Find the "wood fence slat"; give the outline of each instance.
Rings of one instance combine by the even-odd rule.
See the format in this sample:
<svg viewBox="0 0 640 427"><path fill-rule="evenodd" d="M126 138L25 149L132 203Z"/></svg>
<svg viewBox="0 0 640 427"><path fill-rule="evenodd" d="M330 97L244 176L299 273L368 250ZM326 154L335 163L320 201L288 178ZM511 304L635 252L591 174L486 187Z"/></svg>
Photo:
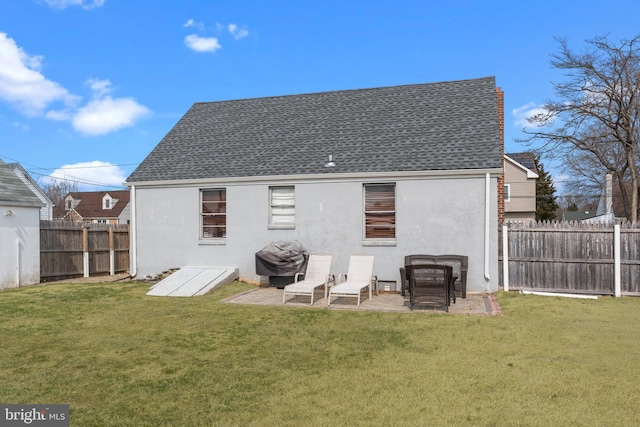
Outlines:
<svg viewBox="0 0 640 427"><path fill-rule="evenodd" d="M509 230L507 246L509 263L508 268L510 289L518 289L589 293L608 295L614 295L614 230L612 225L557 222L534 222L530 223L508 223ZM623 295L636 295L640 293L640 224L621 224L621 288ZM502 272L502 265L498 271Z"/></svg>
<svg viewBox="0 0 640 427"><path fill-rule="evenodd" d="M84 276L84 248L89 252L89 275L102 275L110 273L110 245L109 234L113 233L113 243L116 273L129 271L129 226L125 224L89 224L54 221L40 221L40 274L42 282L67 278L80 277Z"/></svg>

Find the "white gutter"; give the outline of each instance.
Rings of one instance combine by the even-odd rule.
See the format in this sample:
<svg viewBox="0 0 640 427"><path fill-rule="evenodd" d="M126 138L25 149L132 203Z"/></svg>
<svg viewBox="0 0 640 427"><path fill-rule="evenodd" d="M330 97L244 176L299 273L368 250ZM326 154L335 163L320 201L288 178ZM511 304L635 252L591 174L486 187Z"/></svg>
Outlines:
<svg viewBox="0 0 640 427"><path fill-rule="evenodd" d="M130 275L133 279L137 274L137 220L136 197L136 187L131 185L130 194L131 214L130 237Z"/></svg>
<svg viewBox="0 0 640 427"><path fill-rule="evenodd" d="M490 173L487 172L485 176L485 219L484 242L484 277L487 284L487 291L489 291L490 273L489 275L490 261L490 228L491 196L490 192L491 188L490 183Z"/></svg>

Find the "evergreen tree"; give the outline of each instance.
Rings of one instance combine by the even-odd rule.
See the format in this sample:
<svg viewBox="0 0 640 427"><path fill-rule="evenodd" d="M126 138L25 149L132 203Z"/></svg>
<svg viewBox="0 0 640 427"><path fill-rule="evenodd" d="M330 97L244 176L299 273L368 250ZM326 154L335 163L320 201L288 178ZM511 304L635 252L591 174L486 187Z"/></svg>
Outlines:
<svg viewBox="0 0 640 427"><path fill-rule="evenodd" d="M539 221L550 221L556 219L556 212L559 207L557 203L555 194L556 190L553 184L551 177L544 167L540 160L540 156L538 154L535 158L537 168L537 172L539 176L536 181L536 211L535 218Z"/></svg>

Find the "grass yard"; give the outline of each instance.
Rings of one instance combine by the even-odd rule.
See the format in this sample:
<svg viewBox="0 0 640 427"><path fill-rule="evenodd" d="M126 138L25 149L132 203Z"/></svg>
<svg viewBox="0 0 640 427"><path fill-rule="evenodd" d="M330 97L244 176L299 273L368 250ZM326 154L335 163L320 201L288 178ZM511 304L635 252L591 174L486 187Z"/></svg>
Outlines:
<svg viewBox="0 0 640 427"><path fill-rule="evenodd" d="M218 302L223 298L253 287L238 282L203 297L187 298L148 297L146 284L126 283L122 284L59 284L0 292L0 403L70 403L71 426L315 426L514 425L611 426L640 425L640 413L637 409L640 388L640 298L585 300L502 294L498 298L506 314L501 317L477 317L422 313L388 313L333 311L293 307L245 306Z"/></svg>

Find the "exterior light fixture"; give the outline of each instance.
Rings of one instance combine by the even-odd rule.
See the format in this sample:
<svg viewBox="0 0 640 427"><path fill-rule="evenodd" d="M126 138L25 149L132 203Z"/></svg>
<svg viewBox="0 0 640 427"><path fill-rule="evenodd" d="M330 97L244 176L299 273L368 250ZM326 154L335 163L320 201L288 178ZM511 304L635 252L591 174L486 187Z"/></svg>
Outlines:
<svg viewBox="0 0 640 427"><path fill-rule="evenodd" d="M4 214L6 216L10 216L14 215L14 212L10 210L6 210Z"/></svg>
<svg viewBox="0 0 640 427"><path fill-rule="evenodd" d="M328 162L325 163L325 167L328 168L337 166L336 165L336 164L333 160L332 155L329 155L328 158Z"/></svg>

